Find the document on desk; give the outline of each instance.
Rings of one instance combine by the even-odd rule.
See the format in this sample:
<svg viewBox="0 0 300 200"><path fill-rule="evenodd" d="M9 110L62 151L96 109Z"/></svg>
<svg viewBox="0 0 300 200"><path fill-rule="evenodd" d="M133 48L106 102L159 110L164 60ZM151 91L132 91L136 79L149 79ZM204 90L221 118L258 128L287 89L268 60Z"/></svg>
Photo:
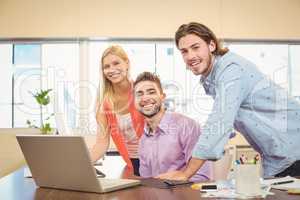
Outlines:
<svg viewBox="0 0 300 200"><path fill-rule="evenodd" d="M271 193L270 191L270 187L268 186L261 186L261 194L256 196L248 196L236 193L235 186L235 181L233 180L220 180L215 183L216 185L217 183L217 191L208 191L204 193L201 193L201 197L208 198L219 198L230 199L237 198L241 199L256 198L266 198L267 195L273 195L272 191ZM195 184L191 187L194 189L197 187L193 186L197 184Z"/></svg>
<svg viewBox="0 0 300 200"><path fill-rule="evenodd" d="M295 178L290 176L286 176L286 177L270 179L263 180L262 183L262 184L267 185L274 189L284 190L295 189L300 189L300 179Z"/></svg>

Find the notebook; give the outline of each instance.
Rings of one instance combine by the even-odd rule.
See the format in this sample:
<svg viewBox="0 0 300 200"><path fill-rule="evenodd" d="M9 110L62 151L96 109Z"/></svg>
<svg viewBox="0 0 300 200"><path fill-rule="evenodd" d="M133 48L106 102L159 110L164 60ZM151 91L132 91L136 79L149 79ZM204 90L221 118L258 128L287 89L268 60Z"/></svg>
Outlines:
<svg viewBox="0 0 300 200"><path fill-rule="evenodd" d="M270 185L273 189L285 190L294 189L300 189L300 179L295 178L290 176L286 176L286 177L271 179L269 179L263 180L262 184L266 185Z"/></svg>

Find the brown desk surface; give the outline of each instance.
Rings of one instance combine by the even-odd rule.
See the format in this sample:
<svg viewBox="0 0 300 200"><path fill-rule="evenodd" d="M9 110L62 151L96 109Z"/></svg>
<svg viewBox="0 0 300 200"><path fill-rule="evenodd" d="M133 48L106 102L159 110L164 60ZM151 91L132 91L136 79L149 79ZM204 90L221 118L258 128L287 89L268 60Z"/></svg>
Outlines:
<svg viewBox="0 0 300 200"><path fill-rule="evenodd" d="M177 188L171 189L160 189L141 186L136 187L103 194L90 193L80 192L61 190L42 188L38 188L34 183L33 179L29 178L24 178L24 169L21 169L13 173L0 179L0 199L3 200L60 200L66 200L70 199L75 200L110 200L141 200L145 199L150 200L156 200L160 199L167 200L180 200L184 199L193 200L197 200L201 199L200 192L196 190L192 190L189 186L182 186ZM284 191L272 190L276 195L269 196L265 199L276 199L281 200L285 199L292 200L300 199L300 196L296 195L289 195Z"/></svg>

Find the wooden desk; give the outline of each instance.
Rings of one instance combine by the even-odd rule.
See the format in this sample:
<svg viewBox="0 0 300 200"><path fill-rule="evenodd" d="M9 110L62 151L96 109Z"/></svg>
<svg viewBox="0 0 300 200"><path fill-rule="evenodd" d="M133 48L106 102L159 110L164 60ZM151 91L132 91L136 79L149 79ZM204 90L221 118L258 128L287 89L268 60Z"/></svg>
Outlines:
<svg viewBox="0 0 300 200"><path fill-rule="evenodd" d="M160 189L141 186L136 187L103 194L90 193L80 192L61 190L42 188L38 188L34 183L33 179L29 178L24 178L24 169L20 169L13 173L0 179L0 199L3 200L70 200L68 199L77 200L119 200L156 200L160 199L167 200L181 200L185 199L192 200L200 200L201 196L199 191L193 190L187 186L182 186L177 188L171 189ZM285 191L272 190L276 195L266 197L271 200L277 199L282 200L282 199L289 200L299 200L299 196L295 195L288 195Z"/></svg>

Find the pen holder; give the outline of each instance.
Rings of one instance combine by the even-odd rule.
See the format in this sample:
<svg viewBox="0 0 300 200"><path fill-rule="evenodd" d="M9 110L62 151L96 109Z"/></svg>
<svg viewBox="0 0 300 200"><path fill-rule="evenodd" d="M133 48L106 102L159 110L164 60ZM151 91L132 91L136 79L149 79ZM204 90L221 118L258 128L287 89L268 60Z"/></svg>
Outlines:
<svg viewBox="0 0 300 200"><path fill-rule="evenodd" d="M254 196L261 195L260 173L260 165L256 164L238 164L240 165L236 165L235 171L235 175L236 183L235 181L236 187L236 193L243 195L250 196Z"/></svg>

